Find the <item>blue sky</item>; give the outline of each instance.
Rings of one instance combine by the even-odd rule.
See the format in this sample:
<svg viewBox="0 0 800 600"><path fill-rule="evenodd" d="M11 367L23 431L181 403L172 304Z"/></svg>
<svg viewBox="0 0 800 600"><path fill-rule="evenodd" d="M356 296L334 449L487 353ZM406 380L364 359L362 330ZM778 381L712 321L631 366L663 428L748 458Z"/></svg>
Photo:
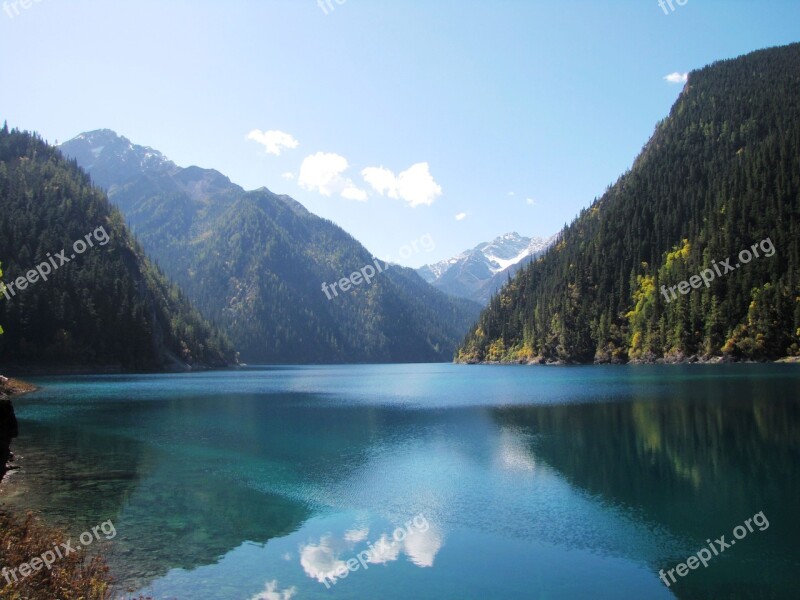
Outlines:
<svg viewBox="0 0 800 600"><path fill-rule="evenodd" d="M49 141L64 141L87 129L110 128L138 143L158 149L179 164L215 168L249 190L262 186L293 196L313 212L338 223L380 257L397 257L400 248L430 233L436 250L413 255L403 263L415 266L438 260L510 231L545 237L556 232L624 173L683 87L664 78L760 48L800 41L800 1L787 1L673 0L674 11L653 0L561 1L335 0L321 7L317 0L187 1L25 0L29 7L0 3L0 115L12 126L38 131Z"/></svg>

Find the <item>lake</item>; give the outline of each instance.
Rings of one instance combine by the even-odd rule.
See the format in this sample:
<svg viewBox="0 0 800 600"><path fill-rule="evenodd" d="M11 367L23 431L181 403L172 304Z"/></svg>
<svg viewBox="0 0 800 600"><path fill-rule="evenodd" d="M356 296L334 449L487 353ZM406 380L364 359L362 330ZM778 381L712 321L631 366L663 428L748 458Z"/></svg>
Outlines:
<svg viewBox="0 0 800 600"><path fill-rule="evenodd" d="M436 365L261 367L198 374L81 376L34 379L43 391L15 400L21 436L13 445L21 468L4 484L0 500L10 506L40 510L50 521L68 527L74 536L110 519L117 536L98 542L124 587L159 598L250 599L503 599L796 598L800 556L796 541L800 536L800 367L789 365L507 367ZM676 566L711 545L710 559L681 575ZM658 573L671 569L676 580L666 587Z"/></svg>

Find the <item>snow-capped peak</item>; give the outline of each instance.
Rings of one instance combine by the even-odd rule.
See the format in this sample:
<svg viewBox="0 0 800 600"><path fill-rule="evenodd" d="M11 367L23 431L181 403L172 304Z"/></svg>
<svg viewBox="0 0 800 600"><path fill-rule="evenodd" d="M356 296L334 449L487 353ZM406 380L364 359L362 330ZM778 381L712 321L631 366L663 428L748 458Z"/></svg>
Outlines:
<svg viewBox="0 0 800 600"><path fill-rule="evenodd" d="M555 238L531 238L522 236L516 232L510 232L496 238L492 241L483 243L454 257L421 267L418 272L426 281L450 293L482 301L493 292L495 287L501 283L493 280L504 277L500 273L515 271L516 267L531 257L535 257L550 246Z"/></svg>

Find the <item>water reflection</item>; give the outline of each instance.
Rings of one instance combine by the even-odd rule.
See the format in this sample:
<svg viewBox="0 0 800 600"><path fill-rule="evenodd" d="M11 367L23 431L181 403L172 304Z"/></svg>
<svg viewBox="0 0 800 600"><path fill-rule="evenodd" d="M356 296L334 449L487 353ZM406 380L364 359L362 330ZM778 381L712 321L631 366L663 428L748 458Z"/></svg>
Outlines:
<svg viewBox="0 0 800 600"><path fill-rule="evenodd" d="M264 591L252 597L250 600L292 600L297 593L296 587L292 587L282 590L279 587L277 580L268 581Z"/></svg>
<svg viewBox="0 0 800 600"><path fill-rule="evenodd" d="M216 376L219 394L200 393L195 377L163 390L160 378L133 379L126 390L100 381L26 399L18 409L23 437L17 442L25 470L10 499L70 525L76 532L111 518L118 529L112 563L128 586L151 582L159 597L185 597L203 585L204 597L216 599L288 600L299 597L471 598L586 597L758 597L792 597L800 522L790 501L800 497L800 383L776 369L482 369L465 371L450 365L271 371ZM657 572L680 562L760 510L772 526L668 590L658 581ZM320 581L336 582L343 567L361 555L367 573L329 590ZM420 510L430 521L428 529L395 539L395 527Z"/></svg>
<svg viewBox="0 0 800 600"><path fill-rule="evenodd" d="M371 529L360 524L357 529L350 529L340 536L329 534L324 535L315 543L303 544L300 549L300 563L307 576L329 587L352 572L360 569L367 570L372 565L385 565L398 560L405 554L413 565L423 568L433 567L436 556L444 543L443 535L439 528L430 524L424 515L417 515L403 526L396 528L392 531L375 534L376 542L367 542Z"/></svg>
<svg viewBox="0 0 800 600"><path fill-rule="evenodd" d="M502 470L521 473L534 473L536 466L535 457L530 447L532 441L530 435L520 428L501 427L498 443L498 450L496 454L495 466Z"/></svg>
<svg viewBox="0 0 800 600"><path fill-rule="evenodd" d="M775 594L790 594L797 566L793 556L800 529L795 505L786 498L800 498L800 405L781 387L765 385L753 390L753 397L727 393L718 386L677 386L674 399L653 400L639 396L619 402L495 408L492 413L502 431L524 432L528 453L521 455L517 442L509 442L502 434L504 464L533 466L538 460L558 470L573 485L615 507L623 508L645 526L661 526L683 541L680 548L650 565L653 571L676 564L705 545L706 538L727 534L747 517L762 509L777 526L737 546L723 561L690 575L671 590L680 598L706 597L712 591L737 589L737 597L749 597L744 589L772 589Z"/></svg>

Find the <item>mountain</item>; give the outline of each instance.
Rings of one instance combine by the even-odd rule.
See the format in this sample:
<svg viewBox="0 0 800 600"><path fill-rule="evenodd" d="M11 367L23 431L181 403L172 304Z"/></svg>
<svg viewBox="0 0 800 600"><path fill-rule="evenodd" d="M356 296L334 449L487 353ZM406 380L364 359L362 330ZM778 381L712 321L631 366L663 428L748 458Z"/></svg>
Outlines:
<svg viewBox="0 0 800 600"><path fill-rule="evenodd" d="M71 149L68 155L75 159L82 168L100 180L106 180L112 177L124 182L137 178L143 170L152 170L178 172L178 167L158 151L148 147L135 146L126 138L118 136L111 130L100 130L79 135L70 143L61 145L62 152Z"/></svg>
<svg viewBox="0 0 800 600"><path fill-rule="evenodd" d="M265 188L247 192L216 171L196 167L180 168L154 150L137 145L111 131L101 130L79 135L61 146L62 151L76 160L108 194L111 201L119 207L142 245L206 316L222 327L230 336L244 361L270 363L412 362L451 360L456 347L481 310L479 304L452 298L430 286L411 269L393 266L335 296L321 286L336 282L374 264L374 257L358 242L333 223L312 214L290 197L273 193Z"/></svg>
<svg viewBox="0 0 800 600"><path fill-rule="evenodd" d="M634 163L633 167L561 233L557 244L521 272L493 299L461 346L457 361L529 361L618 362L715 358L766 359L800 354L800 43L722 61L691 73L683 92Z"/></svg>
<svg viewBox="0 0 800 600"><path fill-rule="evenodd" d="M124 224L122 217L73 161L66 160L60 152L33 135L4 127L0 132L0 256L5 282L0 292L0 319L5 333L0 337L0 362L26 367L108 367L135 370L221 366L236 361L231 344L195 310L176 286L151 264Z"/></svg>
<svg viewBox="0 0 800 600"><path fill-rule="evenodd" d="M484 305L499 288L524 265L537 257L553 243L555 236L548 239L522 237L516 231L499 237L492 241L483 243L452 258L421 267L417 271L421 277L438 289L455 296L470 299Z"/></svg>

